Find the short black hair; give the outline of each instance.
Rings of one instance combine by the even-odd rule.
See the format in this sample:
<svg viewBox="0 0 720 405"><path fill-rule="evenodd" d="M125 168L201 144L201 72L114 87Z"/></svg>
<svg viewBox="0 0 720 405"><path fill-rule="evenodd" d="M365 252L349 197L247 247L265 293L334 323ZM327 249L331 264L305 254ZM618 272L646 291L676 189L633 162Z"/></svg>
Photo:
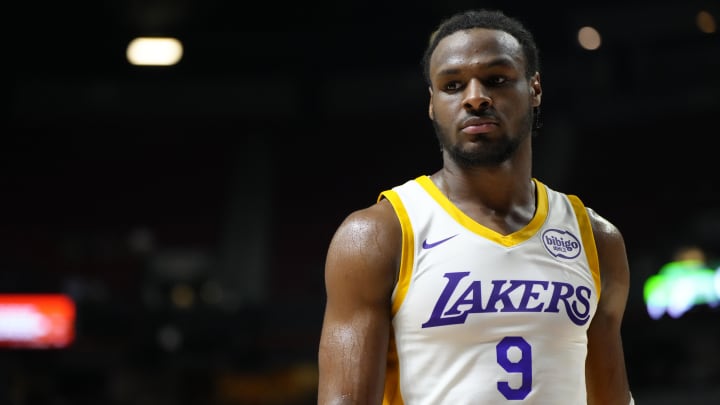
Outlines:
<svg viewBox="0 0 720 405"><path fill-rule="evenodd" d="M498 10L486 9L478 9L476 10L469 10L457 13L443 20L432 33L422 59L423 75L429 87L431 84L429 66L431 56L440 41L444 38L458 31L476 28L483 28L504 31L517 39L522 48L526 61L526 72L527 79L540 70L539 51L532 33L517 19L509 16Z"/></svg>

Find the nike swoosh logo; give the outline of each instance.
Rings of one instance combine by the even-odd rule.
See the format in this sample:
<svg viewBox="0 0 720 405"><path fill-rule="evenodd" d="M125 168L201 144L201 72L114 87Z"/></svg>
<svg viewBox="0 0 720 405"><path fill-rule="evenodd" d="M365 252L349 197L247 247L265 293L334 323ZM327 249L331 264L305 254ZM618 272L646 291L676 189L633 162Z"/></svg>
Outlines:
<svg viewBox="0 0 720 405"><path fill-rule="evenodd" d="M451 236L441 240L435 242L429 243L428 243L427 239L423 241L422 245L423 249L429 249L437 246L459 235L457 234Z"/></svg>

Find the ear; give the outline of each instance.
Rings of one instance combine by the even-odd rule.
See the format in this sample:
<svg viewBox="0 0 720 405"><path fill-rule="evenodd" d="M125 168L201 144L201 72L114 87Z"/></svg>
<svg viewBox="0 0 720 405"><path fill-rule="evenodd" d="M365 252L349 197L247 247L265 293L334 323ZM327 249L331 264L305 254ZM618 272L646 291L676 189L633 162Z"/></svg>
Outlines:
<svg viewBox="0 0 720 405"><path fill-rule="evenodd" d="M540 77L539 72L536 72L530 80L530 89L531 103L532 107L536 107L540 106L541 102L542 88L540 81Z"/></svg>
<svg viewBox="0 0 720 405"><path fill-rule="evenodd" d="M431 87L428 87L429 94L430 94L428 111L428 115L431 120L434 120L434 115L432 99L433 101L433 92Z"/></svg>

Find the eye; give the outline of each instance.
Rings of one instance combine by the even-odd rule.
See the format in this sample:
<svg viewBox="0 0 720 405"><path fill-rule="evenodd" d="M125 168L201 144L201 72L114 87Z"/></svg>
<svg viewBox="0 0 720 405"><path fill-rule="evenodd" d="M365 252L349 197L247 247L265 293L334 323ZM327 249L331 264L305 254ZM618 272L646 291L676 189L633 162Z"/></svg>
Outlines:
<svg viewBox="0 0 720 405"><path fill-rule="evenodd" d="M502 85L507 83L509 79L505 76L492 76L488 78L486 82L491 85L496 86Z"/></svg>
<svg viewBox="0 0 720 405"><path fill-rule="evenodd" d="M443 86L444 91L453 92L459 90L462 86L462 84L458 81L450 81Z"/></svg>

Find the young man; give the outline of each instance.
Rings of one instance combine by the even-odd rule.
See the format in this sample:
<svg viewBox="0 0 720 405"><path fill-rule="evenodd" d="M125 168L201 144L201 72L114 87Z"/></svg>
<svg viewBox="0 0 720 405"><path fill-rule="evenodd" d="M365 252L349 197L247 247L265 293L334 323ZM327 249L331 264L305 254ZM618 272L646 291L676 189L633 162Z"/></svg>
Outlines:
<svg viewBox="0 0 720 405"><path fill-rule="evenodd" d="M380 194L375 205L351 213L338 228L328 249L325 272L327 300L319 349L319 404L453 405L476 404L628 405L631 401L620 332L629 288L628 262L622 235L614 225L587 207L576 197L553 190L531 175L531 141L542 93L537 49L532 35L517 21L497 11L480 10L460 13L444 21L432 35L424 57L424 72L429 88L429 115L441 146L443 166L432 175L420 176Z"/></svg>

